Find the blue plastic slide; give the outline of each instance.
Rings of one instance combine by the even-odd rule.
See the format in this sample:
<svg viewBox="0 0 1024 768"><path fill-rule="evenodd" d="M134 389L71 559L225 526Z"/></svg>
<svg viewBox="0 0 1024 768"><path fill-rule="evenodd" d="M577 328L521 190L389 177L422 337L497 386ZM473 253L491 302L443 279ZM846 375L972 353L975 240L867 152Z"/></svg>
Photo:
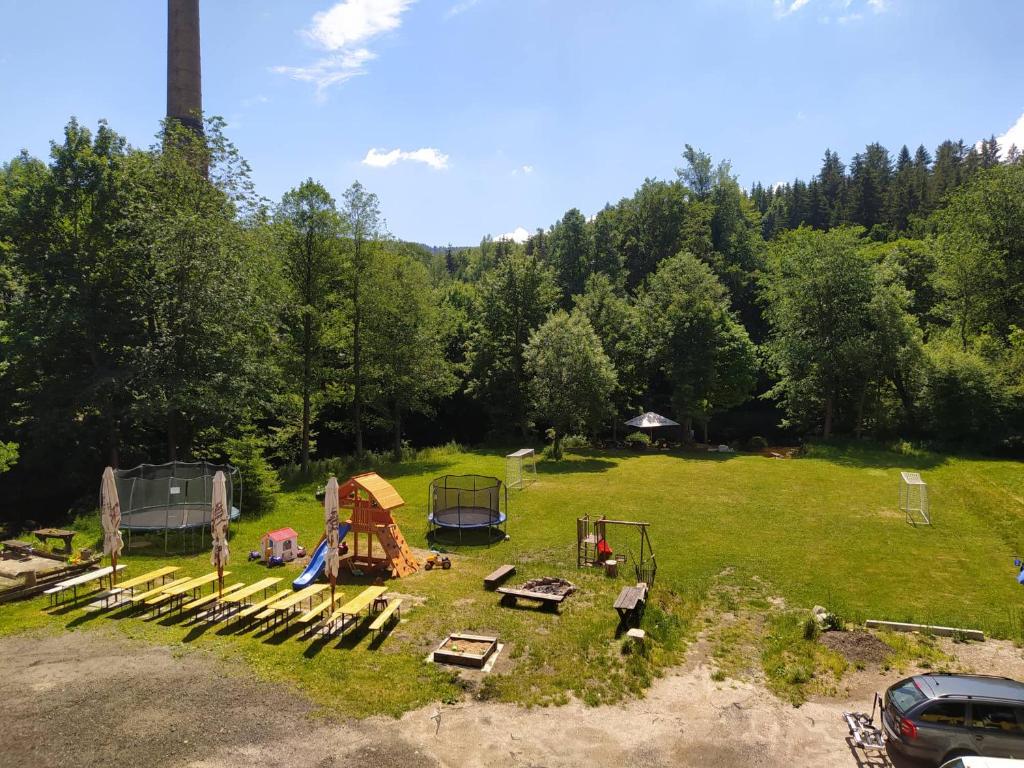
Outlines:
<svg viewBox="0 0 1024 768"><path fill-rule="evenodd" d="M327 542L325 538L315 550L303 572L293 582L293 589L300 590L310 585L325 573L325 556L327 548ZM339 542L343 540L351 528L346 522L338 525Z"/></svg>

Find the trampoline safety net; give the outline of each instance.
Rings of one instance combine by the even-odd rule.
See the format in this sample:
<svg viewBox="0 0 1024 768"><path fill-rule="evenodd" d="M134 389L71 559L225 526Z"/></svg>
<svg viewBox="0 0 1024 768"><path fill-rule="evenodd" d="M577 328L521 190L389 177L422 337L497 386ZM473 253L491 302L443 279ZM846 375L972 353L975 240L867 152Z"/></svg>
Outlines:
<svg viewBox="0 0 1024 768"><path fill-rule="evenodd" d="M226 486L231 519L237 519L240 511L235 507L234 487L239 471L230 465L219 465L206 462L189 463L173 462L162 465L143 465L127 470L115 470L114 474L122 515L121 527L130 530L169 530L200 527L210 524L213 478L217 471L223 471L228 479Z"/></svg>

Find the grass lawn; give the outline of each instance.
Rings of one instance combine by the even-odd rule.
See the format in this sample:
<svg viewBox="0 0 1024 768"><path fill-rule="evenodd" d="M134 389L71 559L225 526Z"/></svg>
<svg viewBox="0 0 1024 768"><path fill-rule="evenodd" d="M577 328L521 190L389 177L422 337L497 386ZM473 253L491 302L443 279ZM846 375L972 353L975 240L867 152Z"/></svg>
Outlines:
<svg viewBox="0 0 1024 768"><path fill-rule="evenodd" d="M0 608L0 634L33 627L115 631L157 642L204 648L242 660L263 676L297 684L326 709L348 715L395 714L432 701L457 699L465 693L458 678L422 660L449 631L496 633L506 645L504 670L476 685L475 695L531 705L563 701L572 693L591 703L618 700L642 690L657 673L679 660L709 588L725 579L740 584L757 575L769 594L801 608L821 604L851 620L879 618L979 628L992 635L1020 640L1024 632L1021 589L1014 580L1013 555L1024 553L1018 519L1024 505L1024 474L1019 463L867 448L817 446L804 458L776 460L759 456L679 453L586 452L539 465L539 481L526 491L510 493L509 541L490 546L452 546L454 569L419 573L388 585L409 598L402 622L377 646L358 632L325 644L288 635L225 634L168 621L86 615L79 611L48 615L43 599ZM643 653L627 653L615 635L616 617L610 606L622 583L575 567L575 517L587 514L648 521L659 565L657 583L643 624L650 638ZM502 452L424 451L417 460L380 469L408 502L395 516L411 546L427 548L425 517L428 481L441 474L505 475ZM232 561L228 582L251 582L268 574L264 567L244 561L262 531L288 525L300 532L300 541L312 550L323 525L312 482L283 490L276 512L258 519L247 517L232 527ZM563 605L561 614L499 607L495 594L482 591L482 576L505 561L518 565L512 584L534 576L559 575L574 581L581 589ZM899 469L919 469L930 486L933 527L911 527L896 508ZM195 574L209 572L209 552L164 557L160 540L150 548L125 554L131 576L170 561ZM76 546L97 546L99 525L81 521ZM610 532L613 548L636 551L635 538L625 529ZM281 569L270 573L290 580L298 571ZM341 587L354 596L358 584Z"/></svg>

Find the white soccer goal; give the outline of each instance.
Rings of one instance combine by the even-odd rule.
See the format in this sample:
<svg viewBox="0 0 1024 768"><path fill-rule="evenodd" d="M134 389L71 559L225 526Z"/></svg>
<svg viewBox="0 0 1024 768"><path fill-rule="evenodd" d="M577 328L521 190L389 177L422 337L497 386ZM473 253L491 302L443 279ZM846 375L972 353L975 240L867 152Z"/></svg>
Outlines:
<svg viewBox="0 0 1024 768"><path fill-rule="evenodd" d="M525 448L506 455L506 487L522 489L536 481L536 458L534 448Z"/></svg>
<svg viewBox="0 0 1024 768"><path fill-rule="evenodd" d="M907 522L915 525L919 523L927 525L931 524L927 483L926 485L918 472L901 472L899 491L899 507L905 513Z"/></svg>

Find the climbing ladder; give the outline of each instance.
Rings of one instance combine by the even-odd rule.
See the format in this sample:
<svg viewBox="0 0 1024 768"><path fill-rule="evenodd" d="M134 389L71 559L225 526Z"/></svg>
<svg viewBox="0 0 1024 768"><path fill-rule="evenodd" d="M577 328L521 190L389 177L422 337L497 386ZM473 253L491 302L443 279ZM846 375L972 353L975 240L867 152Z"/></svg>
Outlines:
<svg viewBox="0 0 1024 768"><path fill-rule="evenodd" d="M377 532L378 538L389 562L388 567L393 578L400 578L411 574L417 571L419 567L417 562L411 552L404 537L396 524L392 523L385 526L378 527Z"/></svg>

